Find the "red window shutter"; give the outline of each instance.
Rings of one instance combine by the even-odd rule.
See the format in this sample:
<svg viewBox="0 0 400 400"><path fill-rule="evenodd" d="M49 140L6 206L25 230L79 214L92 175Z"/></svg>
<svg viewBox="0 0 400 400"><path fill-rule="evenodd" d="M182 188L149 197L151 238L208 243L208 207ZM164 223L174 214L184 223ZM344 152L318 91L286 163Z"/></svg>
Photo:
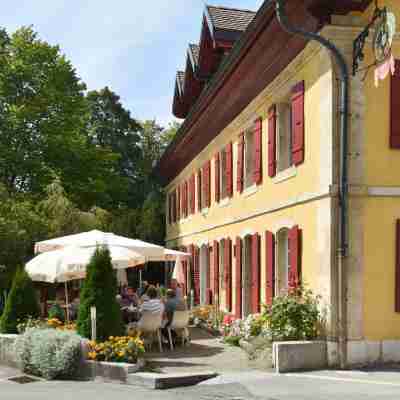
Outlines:
<svg viewBox="0 0 400 400"><path fill-rule="evenodd" d="M214 158L215 164L214 163L215 169L215 202L217 202L217 204L220 200L220 155L218 151L215 156Z"/></svg>
<svg viewBox="0 0 400 400"><path fill-rule="evenodd" d="M226 147L226 164L225 168L226 176L227 193L228 197L232 197L233 195L233 159L232 148L232 144L230 141Z"/></svg>
<svg viewBox="0 0 400 400"><path fill-rule="evenodd" d="M276 156L276 144L277 126L277 122L276 105L274 105L269 109L268 120L268 173L269 177L274 177L276 174L277 165Z"/></svg>
<svg viewBox="0 0 400 400"><path fill-rule="evenodd" d="M240 237L236 237L236 256L235 261L236 259L235 270L236 279L235 290L236 295L235 308L235 314L236 318L242 318L242 241Z"/></svg>
<svg viewBox="0 0 400 400"><path fill-rule="evenodd" d="M219 299L219 243L215 240L213 243L213 257L214 275L214 279L213 286L214 296L217 296Z"/></svg>
<svg viewBox="0 0 400 400"><path fill-rule="evenodd" d="M257 233L252 236L252 250L251 254L252 258L252 271L251 275L252 281L252 290L251 294L252 302L252 313L260 313L260 235Z"/></svg>
<svg viewBox="0 0 400 400"><path fill-rule="evenodd" d="M396 60L396 68L394 76L391 76L391 117L390 140L390 148L395 149L400 149L400 94L400 60Z"/></svg>
<svg viewBox="0 0 400 400"><path fill-rule="evenodd" d="M396 225L396 255L395 276L395 312L400 313L400 220L397 220Z"/></svg>
<svg viewBox="0 0 400 400"><path fill-rule="evenodd" d="M294 226L293 228L289 230L289 289L297 288L300 283L301 259L301 231L298 226Z"/></svg>
<svg viewBox="0 0 400 400"><path fill-rule="evenodd" d="M194 173L191 177L190 184L190 195L191 199L190 210L191 214L195 214L195 175Z"/></svg>
<svg viewBox="0 0 400 400"><path fill-rule="evenodd" d="M199 304L200 294L200 275L199 254L199 249L196 245L194 248L194 264L193 262L194 270L194 281L195 303Z"/></svg>
<svg viewBox="0 0 400 400"><path fill-rule="evenodd" d="M183 294L186 295L187 295L187 261L185 260L186 261L182 261L182 268L184 277L183 288ZM183 252L185 252L187 251L186 247L182 246L179 250Z"/></svg>
<svg viewBox="0 0 400 400"><path fill-rule="evenodd" d="M225 303L227 311L232 311L232 242L230 238L225 239L225 243L224 252L225 250L224 258L225 282Z"/></svg>
<svg viewBox="0 0 400 400"><path fill-rule="evenodd" d="M244 133L243 134L239 135L238 144L238 149L237 170L237 191L241 193L243 190L243 185L244 165Z"/></svg>
<svg viewBox="0 0 400 400"><path fill-rule="evenodd" d="M296 84L292 90L292 160L294 165L299 165L304 162L304 100L305 88L304 81L303 81Z"/></svg>
<svg viewBox="0 0 400 400"><path fill-rule="evenodd" d="M207 208L210 206L210 162L207 162L203 167L203 193L205 204Z"/></svg>
<svg viewBox="0 0 400 400"><path fill-rule="evenodd" d="M266 243L266 301L265 301L267 305L271 305L275 294L275 238L273 232L266 231L265 235Z"/></svg>
<svg viewBox="0 0 400 400"><path fill-rule="evenodd" d="M211 305L212 303L212 275L211 264L212 260L211 259L212 249L209 245L207 248L207 255L208 261L207 265L206 278L206 304Z"/></svg>
<svg viewBox="0 0 400 400"><path fill-rule="evenodd" d="M255 121L254 134L254 171L253 180L256 185L260 185L262 182L262 119L260 118Z"/></svg>
<svg viewBox="0 0 400 400"><path fill-rule="evenodd" d="M199 170L197 174L197 198L198 208L198 212L201 212L202 206L202 183L201 170Z"/></svg>

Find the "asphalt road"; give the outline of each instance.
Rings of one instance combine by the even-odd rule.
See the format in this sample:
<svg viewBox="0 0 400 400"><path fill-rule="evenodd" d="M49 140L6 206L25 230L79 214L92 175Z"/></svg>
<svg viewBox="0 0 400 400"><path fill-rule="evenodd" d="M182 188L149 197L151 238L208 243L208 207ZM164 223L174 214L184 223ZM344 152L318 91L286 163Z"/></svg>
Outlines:
<svg viewBox="0 0 400 400"><path fill-rule="evenodd" d="M122 400L133 399L156 400L179 400L184 399L197 400L255 400L259 399L280 400L292 399L301 400L337 400L400 399L400 372L392 371L358 372L360 371L343 372L325 371L314 373L308 373L280 375L255 371L222 376L197 386L165 391L154 391L123 385L114 384L67 382L39 382L24 384L12 383L7 380L5 374L0 379L0 400L92 400Z"/></svg>

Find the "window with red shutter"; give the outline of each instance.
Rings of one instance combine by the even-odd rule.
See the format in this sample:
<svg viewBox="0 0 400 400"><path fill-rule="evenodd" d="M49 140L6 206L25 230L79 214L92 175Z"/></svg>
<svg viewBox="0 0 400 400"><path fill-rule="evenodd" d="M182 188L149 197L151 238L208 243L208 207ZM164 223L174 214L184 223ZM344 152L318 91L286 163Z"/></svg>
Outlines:
<svg viewBox="0 0 400 400"><path fill-rule="evenodd" d="M242 239L239 237L236 238L235 253L235 298L236 296L235 303L235 314L236 318L242 318Z"/></svg>
<svg viewBox="0 0 400 400"><path fill-rule="evenodd" d="M288 281L289 288L296 288L300 285L301 262L301 231L298 226L294 226L293 228L289 230L289 274Z"/></svg>
<svg viewBox="0 0 400 400"><path fill-rule="evenodd" d="M266 299L265 301L267 305L271 305L275 294L275 237L272 232L266 231L265 235L266 243Z"/></svg>
<svg viewBox="0 0 400 400"><path fill-rule="evenodd" d="M390 133L390 148L395 149L400 149L400 94L400 60L396 60L396 68L394 76L391 76L391 115L390 122L391 120Z"/></svg>
<svg viewBox="0 0 400 400"><path fill-rule="evenodd" d="M277 121L276 106L274 105L269 109L268 118L268 173L269 177L275 177L277 168L276 153L276 149Z"/></svg>
<svg viewBox="0 0 400 400"><path fill-rule="evenodd" d="M203 192L202 185L202 173L201 169L200 169L197 174L197 200L198 212L201 212L202 208L202 190Z"/></svg>
<svg viewBox="0 0 400 400"><path fill-rule="evenodd" d="M230 141L226 147L226 163L225 167L226 175L226 184L227 196L232 198L233 194L233 159L232 148L232 144Z"/></svg>
<svg viewBox="0 0 400 400"><path fill-rule="evenodd" d="M238 143L238 150L237 169L237 191L241 193L243 190L244 165L244 134L243 132L240 136L239 134Z"/></svg>
<svg viewBox="0 0 400 400"><path fill-rule="evenodd" d="M262 119L260 118L255 121L254 132L254 164L253 177L255 185L260 185L262 182Z"/></svg>
<svg viewBox="0 0 400 400"><path fill-rule="evenodd" d="M396 223L395 247L395 281L395 312L400 313L400 220L397 220Z"/></svg>
<svg viewBox="0 0 400 400"><path fill-rule="evenodd" d="M252 236L251 241L252 239L251 246L252 246L251 255L252 258L251 263L252 268L251 275L252 282L251 293L251 300L252 298L251 305L252 313L260 313L260 235L257 233Z"/></svg>
<svg viewBox="0 0 400 400"><path fill-rule="evenodd" d="M226 308L229 312L232 311L232 242L230 238L227 238L224 243L224 249L225 253L224 257L225 283L225 304Z"/></svg>
<svg viewBox="0 0 400 400"><path fill-rule="evenodd" d="M215 197L215 202L217 202L217 204L220 200L220 183L221 185L220 178L220 154L219 152L215 154L214 161L214 168L215 172L214 177Z"/></svg>
<svg viewBox="0 0 400 400"><path fill-rule="evenodd" d="M292 117L292 160L293 164L297 166L304 162L304 114L305 116L304 107L304 102L305 88L304 81L303 81L296 84L292 90L292 109L291 113Z"/></svg>

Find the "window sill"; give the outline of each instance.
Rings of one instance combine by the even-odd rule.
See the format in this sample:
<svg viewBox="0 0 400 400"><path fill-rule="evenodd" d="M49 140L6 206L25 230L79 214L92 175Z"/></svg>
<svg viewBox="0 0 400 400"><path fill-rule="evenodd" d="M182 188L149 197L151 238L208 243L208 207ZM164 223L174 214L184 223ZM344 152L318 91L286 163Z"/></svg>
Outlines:
<svg viewBox="0 0 400 400"><path fill-rule="evenodd" d="M225 207L229 206L231 202L229 197L227 197L223 199L218 203L219 207Z"/></svg>
<svg viewBox="0 0 400 400"><path fill-rule="evenodd" d="M253 195L258 192L258 186L256 184L252 184L254 185L250 186L243 191L242 194L245 197L249 197Z"/></svg>
<svg viewBox="0 0 400 400"><path fill-rule="evenodd" d="M273 183L279 183L288 180L297 176L297 168L294 166L292 166L278 173L272 180Z"/></svg>

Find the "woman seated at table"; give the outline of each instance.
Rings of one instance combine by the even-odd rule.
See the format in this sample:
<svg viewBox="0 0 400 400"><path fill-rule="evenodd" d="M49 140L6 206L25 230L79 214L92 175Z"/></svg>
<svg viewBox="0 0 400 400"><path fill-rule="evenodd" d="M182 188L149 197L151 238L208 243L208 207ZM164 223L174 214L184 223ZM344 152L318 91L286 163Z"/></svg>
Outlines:
<svg viewBox="0 0 400 400"><path fill-rule="evenodd" d="M143 299L143 303L141 305L139 309L141 313L146 312L150 312L154 314L162 314L164 311L164 306L160 299L158 297L158 293L156 288L152 285L150 285L146 291L146 295Z"/></svg>

